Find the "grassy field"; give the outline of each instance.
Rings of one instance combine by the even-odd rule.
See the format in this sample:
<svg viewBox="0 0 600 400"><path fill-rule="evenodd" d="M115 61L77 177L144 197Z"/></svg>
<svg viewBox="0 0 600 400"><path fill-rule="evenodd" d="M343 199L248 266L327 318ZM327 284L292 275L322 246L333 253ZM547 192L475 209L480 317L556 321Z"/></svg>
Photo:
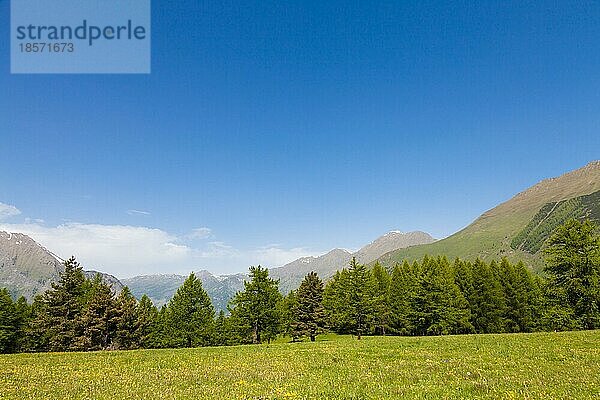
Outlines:
<svg viewBox="0 0 600 400"><path fill-rule="evenodd" d="M366 337L360 341L347 337L326 337L315 343L278 343L267 345L181 350L152 350L117 352L0 355L0 399L331 399L450 399L477 398L500 399L583 399L600 398L600 331L585 332L409 338L393 337Z"/></svg>

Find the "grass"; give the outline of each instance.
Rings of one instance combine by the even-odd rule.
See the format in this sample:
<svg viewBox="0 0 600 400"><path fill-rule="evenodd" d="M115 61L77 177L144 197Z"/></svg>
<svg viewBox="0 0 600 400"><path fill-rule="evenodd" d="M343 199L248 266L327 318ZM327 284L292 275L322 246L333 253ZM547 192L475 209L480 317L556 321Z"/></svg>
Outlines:
<svg viewBox="0 0 600 400"><path fill-rule="evenodd" d="M455 336L414 338L392 337L365 337L360 342L350 337L323 337L316 343L277 343L268 345L192 349L81 353L25 354L0 356L0 399L330 399L454 399L475 398L498 399L587 399L600 398L600 331L583 332Z"/></svg>

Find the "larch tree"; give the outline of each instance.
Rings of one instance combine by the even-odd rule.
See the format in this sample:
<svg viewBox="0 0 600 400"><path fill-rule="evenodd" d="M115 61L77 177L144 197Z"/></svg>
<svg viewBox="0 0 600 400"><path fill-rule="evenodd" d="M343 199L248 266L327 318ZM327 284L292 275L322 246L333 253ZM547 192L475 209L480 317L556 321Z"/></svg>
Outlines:
<svg viewBox="0 0 600 400"><path fill-rule="evenodd" d="M237 293L231 301L231 310L232 318L239 324L238 327L242 334L253 343L261 343L264 338L269 341L275 337L279 330L280 326L280 314L277 306L282 297L278 289L279 282L270 278L267 269L260 266L250 266L249 273L250 281L244 281L244 291Z"/></svg>
<svg viewBox="0 0 600 400"><path fill-rule="evenodd" d="M211 344L213 339L214 320L215 310L208 295L202 286L202 282L196 277L194 273L191 273L169 302L167 310L167 318L169 325L170 339L175 347L190 347L203 346Z"/></svg>

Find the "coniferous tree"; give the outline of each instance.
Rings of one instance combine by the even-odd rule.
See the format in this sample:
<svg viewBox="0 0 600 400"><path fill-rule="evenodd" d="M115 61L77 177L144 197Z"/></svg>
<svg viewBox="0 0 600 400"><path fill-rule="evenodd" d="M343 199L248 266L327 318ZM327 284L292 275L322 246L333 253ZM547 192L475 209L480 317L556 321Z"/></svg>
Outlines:
<svg viewBox="0 0 600 400"><path fill-rule="evenodd" d="M0 289L0 353L10 353L15 351L18 336L19 320L16 307L7 289Z"/></svg>
<svg viewBox="0 0 600 400"><path fill-rule="evenodd" d="M575 320L569 323L567 327L579 326L584 329L595 329L600 328L600 237L597 226L588 220L582 222L577 220L569 220L562 226L558 228L548 241L548 245L545 251L547 258L547 264L544 270L548 275L548 295L551 307L549 312L556 314L554 318L564 317Z"/></svg>
<svg viewBox="0 0 600 400"><path fill-rule="evenodd" d="M137 305L136 312L137 321L136 321L135 325L137 329L136 335L140 348L147 348L160 347L156 339L156 334L158 319L158 310L149 297L144 294Z"/></svg>
<svg viewBox="0 0 600 400"><path fill-rule="evenodd" d="M391 326L394 333L402 335L410 335L414 331L414 327L412 321L414 313L413 306L413 301L415 294L417 285L416 284L417 280L412 267L406 260L401 264L396 264L393 270L391 280L390 291Z"/></svg>
<svg viewBox="0 0 600 400"><path fill-rule="evenodd" d="M295 342L299 339L298 332L298 324L297 317L295 313L295 309L297 305L297 300L296 291L292 290L285 296L282 299L278 304L281 321L281 334L292 336L292 341Z"/></svg>
<svg viewBox="0 0 600 400"><path fill-rule="evenodd" d="M327 284L325 288L323 302L328 328L339 334L351 333L351 324L347 310L348 299L350 291L350 276L347 269L342 269L341 271L337 271L331 280Z"/></svg>
<svg viewBox="0 0 600 400"><path fill-rule="evenodd" d="M196 278L195 274L191 273L169 302L168 307L167 317L169 324L170 341L172 346L177 347L193 347L211 345L214 333L213 329L214 317L215 313L214 308L208 295L202 286L202 282Z"/></svg>
<svg viewBox="0 0 600 400"><path fill-rule="evenodd" d="M37 309L36 319L31 321L33 335L38 349L54 351L62 351L73 350L77 348L75 341L81 334L79 320L84 304L84 287L85 279L81 267L74 256L64 262L65 268L58 282L52 284L52 288L43 294L40 299L41 304Z"/></svg>
<svg viewBox="0 0 600 400"><path fill-rule="evenodd" d="M293 312L293 319L295 323L292 330L292 336L297 337L308 336L311 341L315 341L316 336L324 331L325 325L325 314L323 306L323 294L324 290L323 283L315 272L311 272L305 277L298 290L296 296L295 307L292 308Z"/></svg>
<svg viewBox="0 0 600 400"><path fill-rule="evenodd" d="M375 283L374 292L374 317L373 321L375 330L375 334L386 335L390 330L391 320L390 294L391 280L390 275L385 268L381 266L379 262L376 262L372 270L372 275Z"/></svg>
<svg viewBox="0 0 600 400"><path fill-rule="evenodd" d="M254 343L260 343L264 340L271 341L277 334L280 327L280 319L279 310L277 306L282 297L278 289L278 285L279 281L271 279L268 274L268 270L259 266L250 268L250 281L244 282L245 289L241 292L238 292L231 301L232 308L230 309L232 316L237 323L240 334L245 340Z"/></svg>
<svg viewBox="0 0 600 400"><path fill-rule="evenodd" d="M114 349L134 349L140 347L140 341L137 310L137 301L126 285L121 291L114 301L114 314L112 324L115 330L113 342Z"/></svg>
<svg viewBox="0 0 600 400"><path fill-rule="evenodd" d="M493 333L502 332L503 328L503 315L505 306L502 288L490 266L478 258L473 264L472 272L473 276L473 292L470 300L471 310L473 314L473 325L477 333Z"/></svg>
<svg viewBox="0 0 600 400"><path fill-rule="evenodd" d="M359 341L364 333L368 333L372 322L374 307L374 283L370 272L365 265L358 263L354 257L353 257L350 263L349 274L349 293L347 298L348 302L345 311L348 317L352 330Z"/></svg>
<svg viewBox="0 0 600 400"><path fill-rule="evenodd" d="M114 319L116 313L112 290L107 284L103 282L100 275L96 274L91 284L88 302L83 311L76 321L78 329L81 333L76 339L71 347L74 350L98 350L107 349L111 347L115 332Z"/></svg>

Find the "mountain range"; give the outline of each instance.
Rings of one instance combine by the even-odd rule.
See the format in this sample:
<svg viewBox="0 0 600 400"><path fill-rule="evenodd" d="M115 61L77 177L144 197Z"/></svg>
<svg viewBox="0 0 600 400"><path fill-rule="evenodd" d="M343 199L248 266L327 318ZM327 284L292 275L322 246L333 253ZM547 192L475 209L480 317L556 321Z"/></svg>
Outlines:
<svg viewBox="0 0 600 400"><path fill-rule="evenodd" d="M426 255L444 255L450 258L460 257L466 259L480 258L490 260L506 256L512 261L524 260L532 269L540 269L543 265L543 244L555 228L569 218L588 218L600 221L600 161L595 161L581 168L558 177L544 180L483 214L467 227L448 237L437 241L424 232L403 233L398 231L389 232L355 252L337 248L317 257L303 257L281 267L270 269L271 276L280 280L280 287L284 294L297 287L308 272L315 271L326 281L338 270L347 266L352 257L356 257L360 263L373 264L377 262L391 268L396 262L419 259ZM0 232L0 287L8 287L12 295L23 295L29 299L50 287L63 269L62 259L23 234ZM166 303L186 278L179 275L149 275L120 280L108 274L102 274L104 280L112 284L116 291L120 290L123 284L127 285L138 298L145 293L159 306ZM224 310L230 298L242 288L247 275L241 274L218 276L202 269L197 273L217 310ZM96 271L86 271L86 276L92 277Z"/></svg>
<svg viewBox="0 0 600 400"><path fill-rule="evenodd" d="M280 280L280 289L284 294L298 287L305 275L312 271L317 272L321 278L327 280L338 270L347 266L354 255L361 262L367 263L372 261L391 250L419 244L430 243L434 241L431 236L423 232L416 232L404 233L397 231L392 231L382 236L354 253L341 249L335 249L323 255L316 257L304 257L280 267L270 269L270 275L274 278ZM147 275L122 280L122 283L128 286L136 297L146 294L159 306L168 301L187 277L179 275ZM217 310L226 310L227 303L236 292L242 290L244 281L248 275L241 274L216 276L204 270L197 273Z"/></svg>

